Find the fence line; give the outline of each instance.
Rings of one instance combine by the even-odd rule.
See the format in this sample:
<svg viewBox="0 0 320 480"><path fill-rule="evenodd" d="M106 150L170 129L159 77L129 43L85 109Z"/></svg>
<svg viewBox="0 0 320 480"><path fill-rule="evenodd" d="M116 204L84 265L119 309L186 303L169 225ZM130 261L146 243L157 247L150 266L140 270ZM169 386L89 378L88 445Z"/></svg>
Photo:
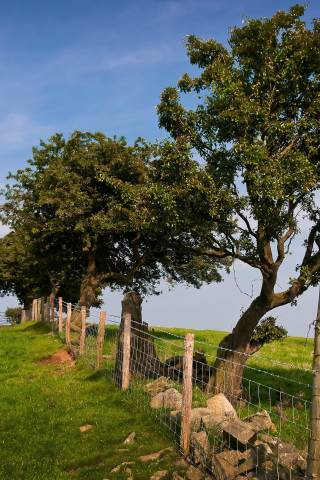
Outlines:
<svg viewBox="0 0 320 480"><path fill-rule="evenodd" d="M134 321L129 313L121 317L104 312L97 312L65 302L61 297L56 299L35 299L30 310L23 313L22 318L45 322L63 336L74 353L82 357L89 366L98 370L124 390L149 414L155 417L168 431L183 455L205 473L222 480L238 480L246 478L270 479L277 478L305 478L308 456L307 448L310 435L310 411L312 404L312 392L311 377L320 372L253 355L253 358L267 362L271 371L246 364L242 373L243 364L239 360L227 359L218 356L218 346L196 340L190 332L183 337L156 327L149 330L148 324ZM286 377L273 369L291 367ZM312 431L312 439L320 442L320 432ZM243 353L225 349L219 349L239 355ZM294 375L304 375L303 382ZM75 314L78 318L77 325L73 324ZM168 335L174 337L175 341L167 340ZM306 391L297 391L302 385Z"/></svg>

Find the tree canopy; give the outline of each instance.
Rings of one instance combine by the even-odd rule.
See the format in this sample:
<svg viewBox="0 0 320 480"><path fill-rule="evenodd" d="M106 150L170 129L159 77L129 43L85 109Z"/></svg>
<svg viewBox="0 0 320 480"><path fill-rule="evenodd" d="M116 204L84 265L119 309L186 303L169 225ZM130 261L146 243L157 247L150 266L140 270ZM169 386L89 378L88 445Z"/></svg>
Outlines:
<svg viewBox="0 0 320 480"><path fill-rule="evenodd" d="M161 144L150 145L139 139L132 147L127 145L123 137L111 139L100 133L91 134L76 131L66 141L60 133L50 138L48 143L41 142L40 148L33 148L33 159L29 161L31 166L10 176L18 182L5 190L6 201L1 210L1 220L10 225L20 239L26 235L34 253L38 252L39 262L43 259L45 267L55 279L67 278L75 271L81 279L79 290L80 305L90 307L95 300L97 289L108 285L112 288L133 288L142 294L157 293L157 284L163 276L171 282L184 282L199 287L202 283L222 280L218 269L229 266L227 259L198 259L191 249L199 242L192 234L191 226L201 221L212 229L212 181L210 175L203 171L191 157L190 146L184 142L165 141ZM170 163L170 173L166 168Z"/></svg>
<svg viewBox="0 0 320 480"><path fill-rule="evenodd" d="M223 212L217 208L213 217L217 229L209 233L198 226L193 231L203 243L196 253L215 258L222 254L239 260L261 272L262 282L260 293L241 317L232 333L222 341L219 354L221 370L229 368L223 360L232 356L228 349L250 353L250 339L260 319L269 311L279 306L294 302L307 289L319 283L320 253L320 212L315 202L315 194L319 188L319 165L320 133L319 124L320 102L320 22L315 18L309 28L301 18L305 11L306 6L294 5L288 12L278 11L272 18L254 19L244 18L242 27L229 27L228 47L212 39L206 40L190 35L185 42L190 62L202 71L195 79L184 73L177 84L177 88L171 87L165 88L161 95L161 102L158 106L159 125L167 130L174 139L189 142L206 163L206 171L212 179L215 191L224 191ZM299 232L299 221L305 214L313 224L304 243L304 254L297 260L297 278L287 280L290 286L283 292L275 292L278 272L285 258L290 252L290 243ZM194 109L183 108L182 95L188 93L193 94L199 103ZM247 356L242 354L235 362L242 365ZM217 387L222 377L214 379ZM241 365L237 375L241 380ZM276 254L272 249L273 244L276 248Z"/></svg>

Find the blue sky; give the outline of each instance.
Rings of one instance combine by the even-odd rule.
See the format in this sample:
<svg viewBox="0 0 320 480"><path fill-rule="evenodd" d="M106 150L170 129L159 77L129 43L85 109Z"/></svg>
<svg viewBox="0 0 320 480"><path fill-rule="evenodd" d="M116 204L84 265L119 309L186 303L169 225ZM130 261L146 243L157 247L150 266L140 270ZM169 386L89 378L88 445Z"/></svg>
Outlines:
<svg viewBox="0 0 320 480"><path fill-rule="evenodd" d="M212 38L226 44L228 26L241 24L241 14L254 18L273 15L279 9L287 10L293 2L282 0L217 1L213 0L158 1L60 0L32 1L3 0L1 4L0 35L0 185L4 186L7 173L24 167L31 156L31 148L55 133L62 132L66 137L75 130L88 131L101 131L108 136L124 135L131 144L139 135L151 141L165 137L165 132L158 128L155 106L164 87L175 84L184 72L194 73L195 69L189 65L185 50L181 42L186 35L194 34L205 39ZM247 308L250 298L240 293L231 274L222 284L206 286L199 291L180 287L169 293L164 284L164 294L157 298L149 298L144 307L144 319L151 324L230 330L239 318L241 307ZM313 289L304 295L296 308L285 307L278 309L279 321L293 334L305 335L309 324L316 315L318 290ZM239 286L247 293L251 293L251 281L259 278L259 274L237 263L236 272ZM119 313L121 296L105 292L105 308L111 313ZM278 281L285 290L288 276L294 276L294 266L300 260L292 255ZM308 21L320 15L319 2L311 1L304 18ZM15 299L8 297L0 300L0 311L16 303ZM298 254L308 225L304 222L302 236L294 245ZM0 234L4 235L8 229L0 225ZM256 293L259 282L255 281Z"/></svg>

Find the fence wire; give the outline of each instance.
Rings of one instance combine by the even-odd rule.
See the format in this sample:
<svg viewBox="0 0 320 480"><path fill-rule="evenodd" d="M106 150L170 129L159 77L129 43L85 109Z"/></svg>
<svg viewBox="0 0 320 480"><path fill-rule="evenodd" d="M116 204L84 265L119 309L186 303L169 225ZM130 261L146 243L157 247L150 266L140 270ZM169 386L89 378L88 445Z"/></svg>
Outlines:
<svg viewBox="0 0 320 480"><path fill-rule="evenodd" d="M186 364L187 352L183 337L156 327L150 329L147 324L132 322L127 336L123 318L107 314L104 327L101 372L122 389L125 381L124 371L128 363L129 381L126 391L129 397L134 399L136 405L155 418L171 436L177 447L181 450L181 439L186 429L190 428L188 449L182 452L186 458L206 474L218 480L254 478L261 479L285 479L304 478L306 473L308 440L311 434L309 424L312 388L311 381L313 371L255 355L246 363L242 353L195 340L191 352L191 390L186 381ZM99 310L86 311L86 322L83 359L90 368L96 368L99 330ZM58 328L59 316L59 301L55 300L53 311L43 318L51 319L54 328ZM80 333L75 329L71 335L70 347L76 355L80 352L76 340ZM64 329L66 324L67 303L62 302ZM129 357L126 353L126 337L130 339ZM72 313L82 311L77 305L71 305ZM254 365L260 360L264 368ZM285 369L288 375L282 376L281 369ZM318 437L320 432L312 432ZM190 394L192 403L189 409Z"/></svg>

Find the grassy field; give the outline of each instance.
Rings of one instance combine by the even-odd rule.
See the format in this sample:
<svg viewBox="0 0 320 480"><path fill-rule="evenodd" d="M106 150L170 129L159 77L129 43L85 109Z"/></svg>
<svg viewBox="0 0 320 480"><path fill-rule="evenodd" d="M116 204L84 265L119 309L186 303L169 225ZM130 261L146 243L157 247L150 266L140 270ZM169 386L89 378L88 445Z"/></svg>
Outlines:
<svg viewBox="0 0 320 480"><path fill-rule="evenodd" d="M29 480L84 479L108 479L112 480L127 479L130 475L122 470L118 473L110 473L111 469L123 462L136 461L130 466L134 479L148 479L156 470L178 471L182 476L185 471L173 466L177 453L157 464L142 464L138 457L173 445L171 440L157 425L154 420L136 408L119 389L110 382L106 381L102 374L89 369L84 363L82 359L78 359L74 367L68 368L50 365L42 365L37 363L63 347L58 335L55 339L42 335L49 331L49 327L41 323L35 324L30 322L10 329L6 327L0 329L0 429L1 433L0 448L0 479ZM126 447L122 443L132 431L136 432L136 443ZM88 424L93 426L85 432L81 433L79 427Z"/></svg>
<svg viewBox="0 0 320 480"><path fill-rule="evenodd" d="M43 336L51 329L42 323L29 323L11 328L5 327L0 330L0 428L2 433L0 443L0 479L38 480L69 479L126 479L131 475L136 479L148 479L157 470L177 471L185 478L185 470L173 466L177 453L159 463L143 464L138 460L140 456L174 445L173 440L160 428L158 420L148 415L148 398L141 388L132 388L133 400L123 393L111 382L106 381L103 375L109 373L105 364L103 372L97 372L87 367L82 358L78 359L72 368L40 364L41 360L51 355L63 347L63 338ZM237 405L238 413L241 418L264 408L270 412L274 401L276 389L282 387L291 395L302 389L306 392L303 402L304 408L299 410L289 406L283 409L289 420L281 424L278 416L271 413L279 437L292 442L301 448L306 448L308 434L307 430L311 389L304 384L311 384L312 345L304 346L305 339L290 337L281 342L264 346L257 355L250 358L245 369L243 386L250 394L250 405ZM156 341L161 357L165 358L182 352L184 329L166 328L167 333L155 328ZM218 343L226 333L222 332L191 330L195 335L195 348L204 348L209 365L213 365ZM107 355L115 352L117 328L108 329L103 353ZM88 363L95 363L95 344L86 339L87 354L85 358ZM114 467L125 461L137 463L129 466L133 474L126 473L123 468L119 473L109 473ZM136 432L136 443L130 446L123 446L123 441L132 431ZM193 396L204 405L206 398L197 389ZM79 427L88 424L93 426L81 434ZM288 365L273 364L267 359L282 362Z"/></svg>

